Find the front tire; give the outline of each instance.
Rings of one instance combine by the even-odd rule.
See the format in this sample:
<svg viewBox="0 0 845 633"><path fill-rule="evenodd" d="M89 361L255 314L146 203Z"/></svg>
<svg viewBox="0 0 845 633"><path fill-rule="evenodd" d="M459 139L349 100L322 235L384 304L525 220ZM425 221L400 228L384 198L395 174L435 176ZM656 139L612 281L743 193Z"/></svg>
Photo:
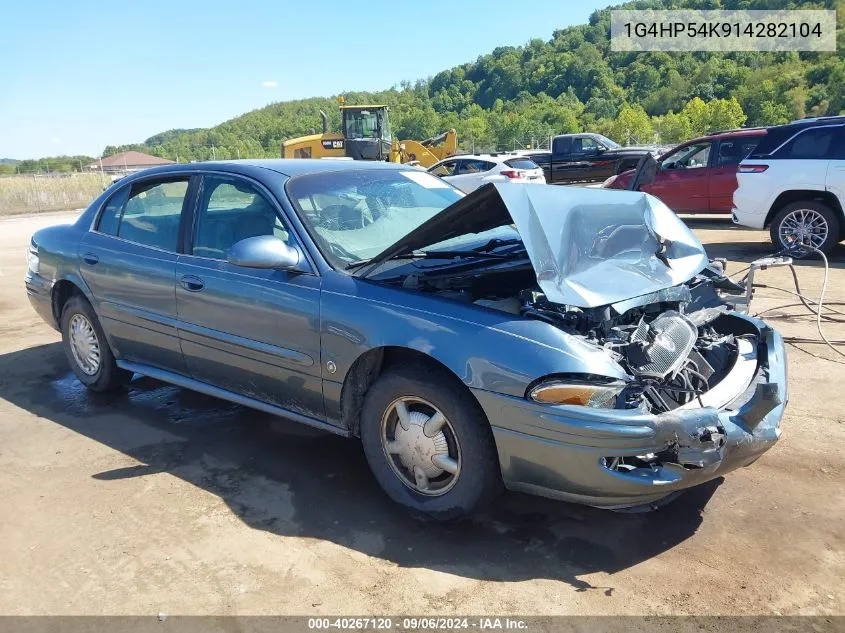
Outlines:
<svg viewBox="0 0 845 633"><path fill-rule="evenodd" d="M126 386L133 374L118 367L96 315L87 300L80 296L75 296L68 300L63 309L61 319L61 327L63 346L71 368L76 376L88 389L98 392L111 391Z"/></svg>
<svg viewBox="0 0 845 633"><path fill-rule="evenodd" d="M376 380L367 393L361 415L361 437L365 455L376 480L394 502L438 520L451 520L467 516L493 499L502 489L500 469L491 429L481 409L464 387L443 372L396 366L386 371Z"/></svg>
<svg viewBox="0 0 845 633"><path fill-rule="evenodd" d="M808 200L794 202L783 207L775 216L770 225L770 234L772 242L778 249L785 249L789 247L790 243L787 238L794 237L800 245L804 239L809 239L812 246L826 254L830 252L839 241L841 232L841 220L838 214L829 206L819 201ZM796 258L805 258L810 256L815 252L810 249L804 248L796 248L789 253Z"/></svg>

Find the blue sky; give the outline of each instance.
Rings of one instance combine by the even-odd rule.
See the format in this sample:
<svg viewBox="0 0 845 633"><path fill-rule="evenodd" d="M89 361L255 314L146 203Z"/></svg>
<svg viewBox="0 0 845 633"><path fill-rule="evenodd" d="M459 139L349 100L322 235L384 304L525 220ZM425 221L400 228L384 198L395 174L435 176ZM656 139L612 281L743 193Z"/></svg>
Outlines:
<svg viewBox="0 0 845 633"><path fill-rule="evenodd" d="M179 127L207 127L273 102L352 90L384 89L406 79L412 81L475 58L501 45L520 45L537 36L548 41L554 29L586 22L593 10L609 5L608 0L568 0L520 2L499 0L369 0L362 2L323 0L319 2L190 0L109 2L49 0L42 2L6 2L0 20L0 44L5 55L0 76L0 157L25 158L62 154L99 155L105 145L138 142L158 132Z"/></svg>

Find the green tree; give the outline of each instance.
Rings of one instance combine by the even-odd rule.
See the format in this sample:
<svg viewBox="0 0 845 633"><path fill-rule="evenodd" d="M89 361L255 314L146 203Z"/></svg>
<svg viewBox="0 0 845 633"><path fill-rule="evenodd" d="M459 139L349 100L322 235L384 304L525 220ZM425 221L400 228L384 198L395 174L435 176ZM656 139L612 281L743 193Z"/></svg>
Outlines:
<svg viewBox="0 0 845 633"><path fill-rule="evenodd" d="M690 134L693 136L700 136L705 134L710 131L711 109L701 98L695 97L686 104L681 112L681 116L685 117L689 123Z"/></svg>
<svg viewBox="0 0 845 633"><path fill-rule="evenodd" d="M743 111L741 106L735 98L731 97L730 99L717 99L713 100L707 104L710 111L708 124L711 130L732 129L741 127L748 118Z"/></svg>
<svg viewBox="0 0 845 633"><path fill-rule="evenodd" d="M623 144L634 144L651 143L654 139L654 130L651 119L640 105L631 105L624 103L615 119L606 120L601 128L605 135Z"/></svg>

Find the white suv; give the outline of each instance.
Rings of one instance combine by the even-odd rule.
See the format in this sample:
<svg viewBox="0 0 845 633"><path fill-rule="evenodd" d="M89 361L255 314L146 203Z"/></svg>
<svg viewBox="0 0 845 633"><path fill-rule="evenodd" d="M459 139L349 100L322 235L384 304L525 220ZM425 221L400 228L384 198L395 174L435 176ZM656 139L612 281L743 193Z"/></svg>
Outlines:
<svg viewBox="0 0 845 633"><path fill-rule="evenodd" d="M844 237L845 219L843 212L845 197L845 117L825 117L803 120L770 128L754 151L740 163L737 174L738 186L733 196L733 221L738 224L759 229L769 227L772 241L777 249L785 248L796 240L800 243L808 242L826 254ZM793 253L800 257L812 252L806 250Z"/></svg>
<svg viewBox="0 0 845 633"><path fill-rule="evenodd" d="M426 171L440 177L465 193L471 192L488 182L516 182L536 184L547 184L543 171L530 158L511 152L504 153L462 155L452 156L433 165Z"/></svg>

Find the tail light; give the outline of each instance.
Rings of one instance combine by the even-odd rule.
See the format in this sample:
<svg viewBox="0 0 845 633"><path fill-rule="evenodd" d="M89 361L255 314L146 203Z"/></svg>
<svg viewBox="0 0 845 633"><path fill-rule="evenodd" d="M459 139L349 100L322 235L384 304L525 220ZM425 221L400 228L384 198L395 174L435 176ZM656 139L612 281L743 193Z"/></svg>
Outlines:
<svg viewBox="0 0 845 633"><path fill-rule="evenodd" d="M767 170L769 166L762 164L757 165L740 165L738 169L738 173L761 173Z"/></svg>
<svg viewBox="0 0 845 633"><path fill-rule="evenodd" d="M517 170L504 170L500 172L500 173L510 179L522 179L524 176L524 172Z"/></svg>

